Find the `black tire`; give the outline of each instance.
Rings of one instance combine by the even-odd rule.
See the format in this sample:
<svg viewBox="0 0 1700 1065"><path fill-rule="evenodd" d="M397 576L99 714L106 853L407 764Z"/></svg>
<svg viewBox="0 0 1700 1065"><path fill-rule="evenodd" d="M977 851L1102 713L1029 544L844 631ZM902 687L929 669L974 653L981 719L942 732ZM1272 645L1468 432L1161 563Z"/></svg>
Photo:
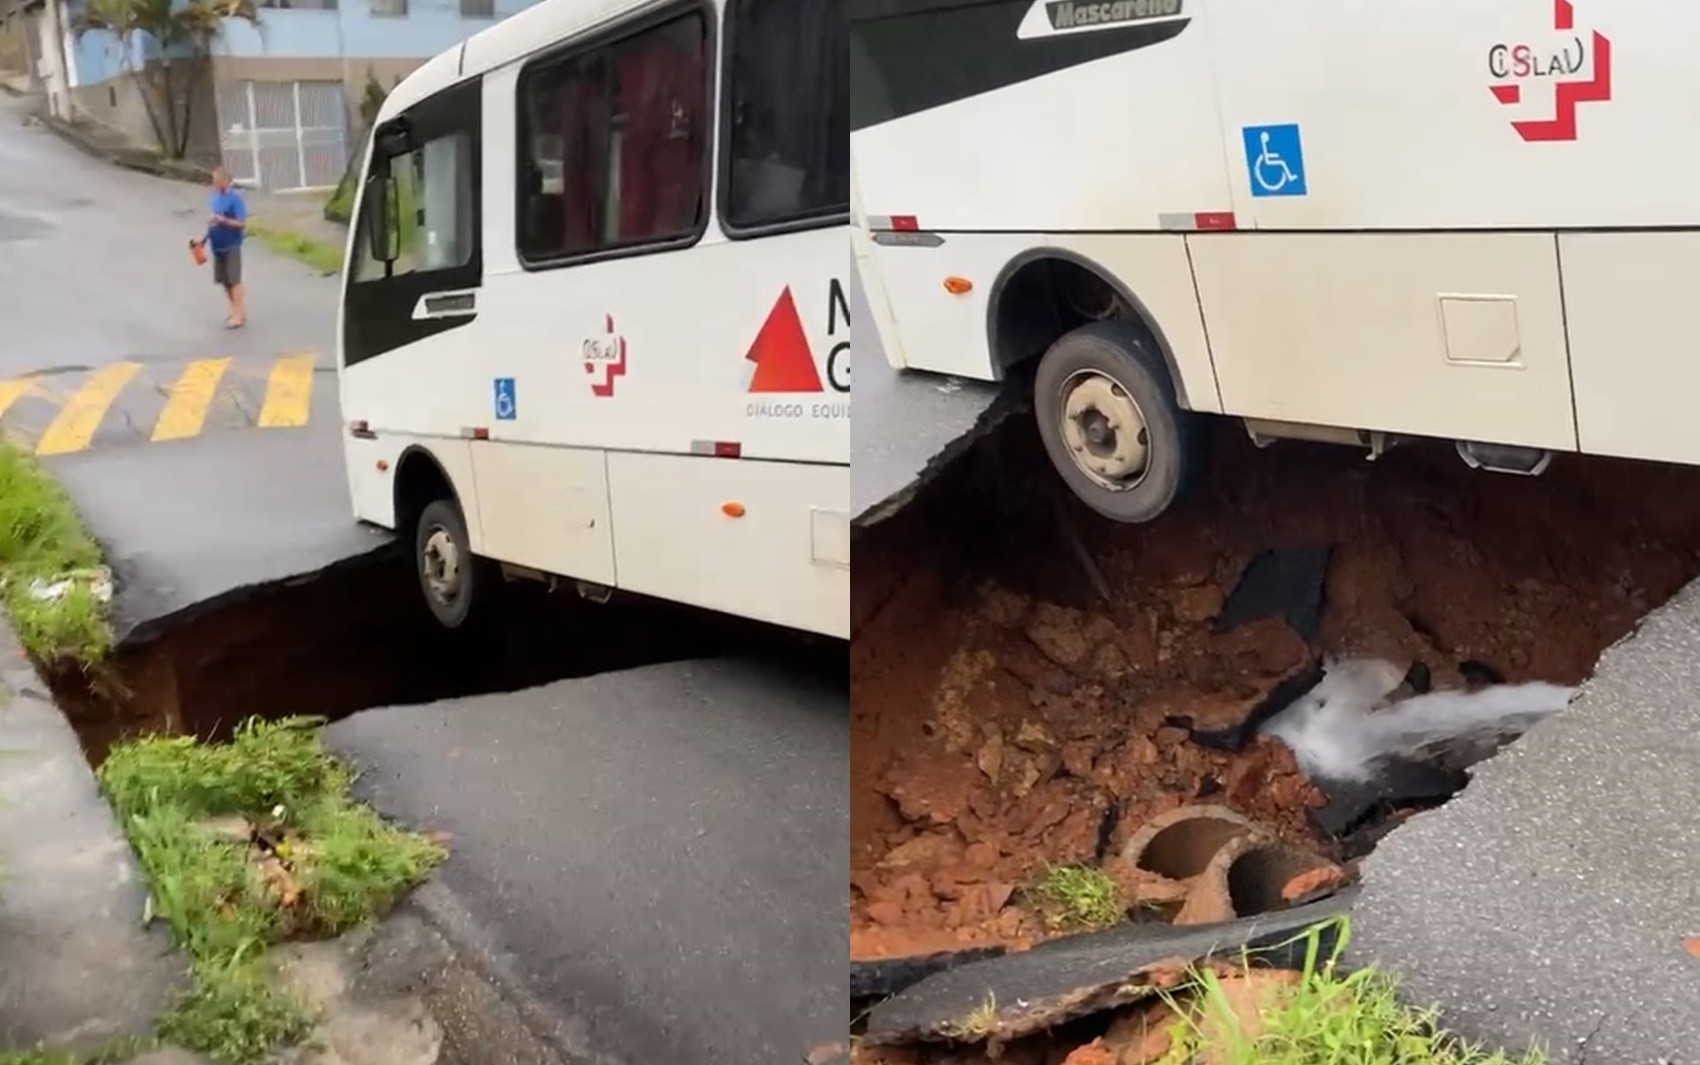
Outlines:
<svg viewBox="0 0 1700 1065"><path fill-rule="evenodd" d="M421 511L415 530L414 567L425 604L439 623L447 629L462 629L489 612L500 585L500 575L488 561L474 556L471 551L464 517L458 504L453 499L439 499L430 503ZM434 587L429 571L430 561L427 557L427 545L439 531L446 535L460 560L453 592L445 597Z"/></svg>
<svg viewBox="0 0 1700 1065"><path fill-rule="evenodd" d="M1074 494L1101 515L1121 523L1144 523L1157 517L1186 493L1195 481L1202 463L1202 419L1179 406L1174 384L1161 356L1150 348L1139 329L1125 322L1104 320L1081 327L1059 338L1040 359L1034 382L1035 413L1042 440L1051 461ZM1065 409L1072 382L1084 374L1100 375L1131 398L1144 422L1145 460L1142 473L1125 487L1110 487L1077 465L1064 434Z"/></svg>

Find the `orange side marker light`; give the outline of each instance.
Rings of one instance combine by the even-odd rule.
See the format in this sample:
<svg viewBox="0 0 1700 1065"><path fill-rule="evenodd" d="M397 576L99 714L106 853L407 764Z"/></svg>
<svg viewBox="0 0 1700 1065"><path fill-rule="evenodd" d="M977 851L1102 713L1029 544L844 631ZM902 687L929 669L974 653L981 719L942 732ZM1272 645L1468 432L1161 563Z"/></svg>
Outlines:
<svg viewBox="0 0 1700 1065"><path fill-rule="evenodd" d="M973 286L971 280L958 276L950 276L945 278L943 284L947 291L953 294L960 295L969 292Z"/></svg>
<svg viewBox="0 0 1700 1065"><path fill-rule="evenodd" d="M720 509L726 516L734 518L742 518L746 513L746 507L742 504L736 501L724 503Z"/></svg>

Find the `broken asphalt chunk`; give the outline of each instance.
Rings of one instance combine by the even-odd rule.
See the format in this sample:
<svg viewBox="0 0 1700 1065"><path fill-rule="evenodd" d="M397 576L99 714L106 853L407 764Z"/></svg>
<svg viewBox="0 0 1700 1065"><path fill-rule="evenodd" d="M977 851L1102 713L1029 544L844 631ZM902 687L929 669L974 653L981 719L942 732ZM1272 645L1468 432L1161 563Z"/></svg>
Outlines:
<svg viewBox="0 0 1700 1065"><path fill-rule="evenodd" d="M1215 632L1222 633L1261 617L1280 617L1308 644L1314 644L1320 627L1324 590L1332 548L1327 545L1264 549L1247 566L1216 620Z"/></svg>
<svg viewBox="0 0 1700 1065"><path fill-rule="evenodd" d="M1343 839L1374 823L1382 815L1395 809L1438 805L1463 790L1469 779L1466 772L1444 769L1433 764L1400 759L1391 759L1382 763L1374 777L1366 781L1353 781L1321 779L1314 782L1327 798L1326 804L1310 812L1311 820L1320 831L1335 839Z"/></svg>
<svg viewBox="0 0 1700 1065"><path fill-rule="evenodd" d="M1277 967L1296 967L1303 959L1305 930L1345 915L1358 891L1354 886L1313 904L1224 923L1180 928L1157 924L1133 924L1052 941L1025 952L963 965L929 977L870 1010L864 1041L869 1046L921 1041L1009 1041L1046 1030L1064 1022L1143 999L1175 981L1177 971L1210 958L1238 960L1242 948ZM1333 947L1322 943L1325 955Z"/></svg>
<svg viewBox="0 0 1700 1065"><path fill-rule="evenodd" d="M855 999L887 997L896 994L930 976L963 965L1001 956L1007 951L1002 945L905 957L850 962L850 998Z"/></svg>

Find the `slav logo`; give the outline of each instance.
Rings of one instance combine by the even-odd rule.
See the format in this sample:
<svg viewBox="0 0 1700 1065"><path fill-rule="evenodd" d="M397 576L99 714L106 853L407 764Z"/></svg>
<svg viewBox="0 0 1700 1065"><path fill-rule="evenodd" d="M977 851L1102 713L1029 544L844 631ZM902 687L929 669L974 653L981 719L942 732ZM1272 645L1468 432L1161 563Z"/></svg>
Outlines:
<svg viewBox="0 0 1700 1065"><path fill-rule="evenodd" d="M618 378L625 375L627 367L627 347L625 338L616 333L612 315L608 313L605 317L605 334L600 337L589 338L584 341L582 351L584 369L591 382L591 390L594 396L603 398L613 397L615 390L615 383Z"/></svg>
<svg viewBox="0 0 1700 1065"><path fill-rule="evenodd" d="M1490 90L1501 105L1516 106L1523 102L1524 88L1545 82L1553 86L1553 118L1512 121L1512 128L1527 142L1576 141L1578 133L1578 110L1579 104L1610 101L1612 94L1612 68L1611 41L1595 30L1586 41L1574 28L1574 8L1571 0L1554 0L1553 29L1568 39L1542 49L1528 44L1495 44L1489 51Z"/></svg>
<svg viewBox="0 0 1700 1065"><path fill-rule="evenodd" d="M744 358L754 366L746 390L752 397L745 408L747 416L768 419L836 419L849 417L848 400L806 399L801 397L849 393L849 341L837 338L848 329L848 309L840 285L835 279L829 286L827 306L827 335L832 344L823 375L811 346L791 288L787 285L774 303Z"/></svg>

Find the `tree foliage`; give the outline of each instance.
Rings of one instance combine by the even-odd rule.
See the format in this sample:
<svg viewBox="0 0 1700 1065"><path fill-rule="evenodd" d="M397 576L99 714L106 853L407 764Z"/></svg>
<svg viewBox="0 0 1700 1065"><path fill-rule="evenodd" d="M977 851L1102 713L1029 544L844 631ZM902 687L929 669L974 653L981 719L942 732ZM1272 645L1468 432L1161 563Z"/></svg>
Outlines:
<svg viewBox="0 0 1700 1065"><path fill-rule="evenodd" d="M162 152L170 158L181 158L187 153L198 77L206 71L206 62L224 31L226 20L237 19L259 26L259 14L255 0L87 0L72 24L77 36L102 30L114 36L120 44L122 69L133 79Z"/></svg>
<svg viewBox="0 0 1700 1065"><path fill-rule="evenodd" d="M350 223L355 194L355 186L364 168L366 147L349 153L349 160L333 194L326 203L323 214L327 220L344 224ZM370 133L390 90L385 88L372 69L368 68L367 77L359 104L361 131L357 144L367 146ZM392 82L391 89L401 81L398 76Z"/></svg>

